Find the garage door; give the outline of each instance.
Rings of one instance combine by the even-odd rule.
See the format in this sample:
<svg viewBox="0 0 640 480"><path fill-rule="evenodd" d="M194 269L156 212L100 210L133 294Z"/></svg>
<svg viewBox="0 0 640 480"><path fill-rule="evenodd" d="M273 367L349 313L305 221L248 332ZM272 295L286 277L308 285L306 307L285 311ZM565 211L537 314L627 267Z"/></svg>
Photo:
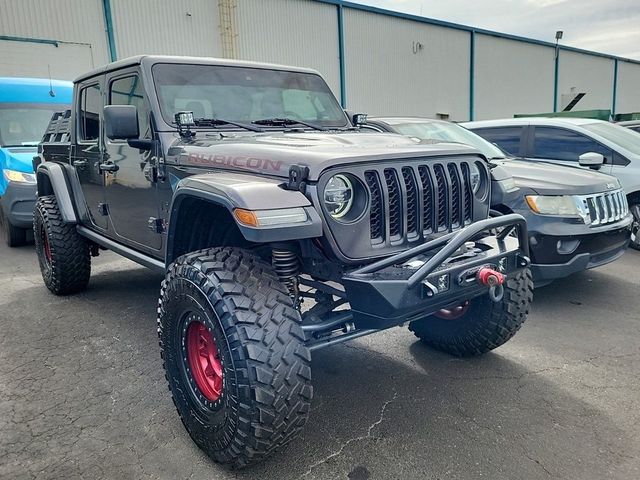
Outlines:
<svg viewBox="0 0 640 480"><path fill-rule="evenodd" d="M68 44L60 43L56 46L51 44L35 43L29 42L0 40L0 76L47 78L50 70L52 78L64 80L72 80L79 75L94 68L90 45Z"/></svg>

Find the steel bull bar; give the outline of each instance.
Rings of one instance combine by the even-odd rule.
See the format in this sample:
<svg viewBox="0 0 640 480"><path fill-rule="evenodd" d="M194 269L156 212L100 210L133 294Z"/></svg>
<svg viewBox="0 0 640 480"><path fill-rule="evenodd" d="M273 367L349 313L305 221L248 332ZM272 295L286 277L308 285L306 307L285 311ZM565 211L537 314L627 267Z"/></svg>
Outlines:
<svg viewBox="0 0 640 480"><path fill-rule="evenodd" d="M530 266L526 220L519 214L510 214L480 221L458 231L447 234L428 242L347 273L343 276L342 281L351 310L333 312L337 318L342 318L344 327L340 332L335 331L330 335L320 335L316 332L306 332L309 336L308 347L314 350L379 331L424 317L482 295L489 293L494 301L499 301L502 281ZM334 320L332 324L341 323Z"/></svg>

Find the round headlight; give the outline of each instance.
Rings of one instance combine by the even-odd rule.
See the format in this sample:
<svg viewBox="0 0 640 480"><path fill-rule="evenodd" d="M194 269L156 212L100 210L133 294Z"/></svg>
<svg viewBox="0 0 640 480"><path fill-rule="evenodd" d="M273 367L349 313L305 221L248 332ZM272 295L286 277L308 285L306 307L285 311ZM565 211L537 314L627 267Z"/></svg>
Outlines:
<svg viewBox="0 0 640 480"><path fill-rule="evenodd" d="M350 210L353 203L354 193L353 184L346 175L338 174L331 177L327 183L324 190L324 201L325 207L329 213L334 218L340 218L346 215Z"/></svg>
<svg viewBox="0 0 640 480"><path fill-rule="evenodd" d="M480 170L474 162L469 165L470 169L470 181L473 192L475 194L477 193L480 187L481 183L481 175Z"/></svg>

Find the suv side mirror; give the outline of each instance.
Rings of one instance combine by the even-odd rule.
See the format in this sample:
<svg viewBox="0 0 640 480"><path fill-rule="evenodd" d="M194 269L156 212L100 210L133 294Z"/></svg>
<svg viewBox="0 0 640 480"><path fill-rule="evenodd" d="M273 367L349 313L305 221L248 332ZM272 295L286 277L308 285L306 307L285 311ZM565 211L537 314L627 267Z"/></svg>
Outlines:
<svg viewBox="0 0 640 480"><path fill-rule="evenodd" d="M139 136L137 109L134 105L108 105L103 108L105 127L105 133L106 137L112 140L122 140L137 139Z"/></svg>
<svg viewBox="0 0 640 480"><path fill-rule="evenodd" d="M587 152L579 156L579 165L594 168L599 168L604 162L604 157L602 154L593 152Z"/></svg>

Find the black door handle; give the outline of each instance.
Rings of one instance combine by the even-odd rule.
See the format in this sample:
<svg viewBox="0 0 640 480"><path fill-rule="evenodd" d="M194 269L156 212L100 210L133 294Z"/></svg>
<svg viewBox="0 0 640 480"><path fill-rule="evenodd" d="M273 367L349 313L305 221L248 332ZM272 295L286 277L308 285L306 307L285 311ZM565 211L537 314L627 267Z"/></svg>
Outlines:
<svg viewBox="0 0 640 480"><path fill-rule="evenodd" d="M110 162L106 163L103 163L99 165L99 169L102 173L103 171L110 172L114 172L118 170L119 170L119 166L117 164Z"/></svg>
<svg viewBox="0 0 640 480"><path fill-rule="evenodd" d="M80 159L78 160L74 160L73 162L73 166L76 167L84 167L88 164L87 160L84 160Z"/></svg>

